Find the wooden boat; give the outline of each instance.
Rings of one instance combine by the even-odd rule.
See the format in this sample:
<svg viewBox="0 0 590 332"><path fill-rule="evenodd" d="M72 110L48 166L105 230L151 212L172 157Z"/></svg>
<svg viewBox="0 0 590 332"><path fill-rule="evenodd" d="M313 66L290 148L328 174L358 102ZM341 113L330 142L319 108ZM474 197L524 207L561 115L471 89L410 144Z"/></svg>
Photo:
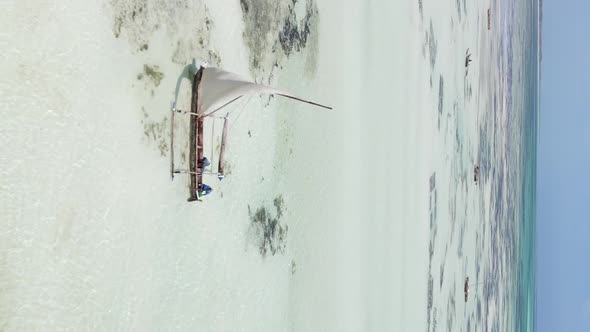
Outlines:
<svg viewBox="0 0 590 332"><path fill-rule="evenodd" d="M228 120L232 110L227 107L243 96L263 94L277 95L327 109L333 108L300 98L284 91L250 81L236 74L213 67L208 67L201 65L194 77L192 82L191 111L177 110L173 104L172 110L171 133L171 177L174 178L174 174L188 174L190 178L188 202L200 200L198 190L203 183L203 175L212 173L203 172L204 166L204 119L224 119L217 174L218 179L223 179L225 175L224 170L225 151L228 133ZM189 170L174 169L174 155L173 148L174 132L174 113L188 114L190 118L189 131ZM218 112L223 109L228 111L225 116L218 116Z"/></svg>
<svg viewBox="0 0 590 332"><path fill-rule="evenodd" d="M464 299L466 303L468 300L469 293L472 286L477 286L485 283L482 280L482 282L470 284L469 282L470 280L468 276L467 276L464 283Z"/></svg>

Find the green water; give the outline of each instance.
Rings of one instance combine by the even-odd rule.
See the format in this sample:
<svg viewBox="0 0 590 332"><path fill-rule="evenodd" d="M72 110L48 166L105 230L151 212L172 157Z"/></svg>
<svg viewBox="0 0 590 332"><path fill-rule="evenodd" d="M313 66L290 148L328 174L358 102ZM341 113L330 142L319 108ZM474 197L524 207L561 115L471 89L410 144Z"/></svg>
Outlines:
<svg viewBox="0 0 590 332"><path fill-rule="evenodd" d="M538 31L538 21L539 17L537 1L527 1L523 15L526 18L522 27L525 37L525 46L523 56L525 63L523 70L524 76L524 94L522 120L522 133L521 137L524 156L523 154L521 171L522 177L522 186L521 201L522 207L519 228L518 263L516 271L516 311L515 331L534 331L534 320L536 296L535 276L536 254L535 230L536 224L536 163L537 158L539 103L538 89L540 77L538 73L539 63L538 41L537 37Z"/></svg>

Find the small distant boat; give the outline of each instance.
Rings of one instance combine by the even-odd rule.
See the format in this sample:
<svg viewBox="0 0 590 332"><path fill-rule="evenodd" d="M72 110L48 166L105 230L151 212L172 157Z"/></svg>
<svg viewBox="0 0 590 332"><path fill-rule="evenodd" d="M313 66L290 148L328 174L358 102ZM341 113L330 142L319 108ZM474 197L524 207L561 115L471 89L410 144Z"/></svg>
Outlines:
<svg viewBox="0 0 590 332"><path fill-rule="evenodd" d="M464 299L466 303L468 300L469 293L471 285L472 286L476 286L484 283L482 282L481 282L473 284L469 284L469 277L467 276L464 283Z"/></svg>
<svg viewBox="0 0 590 332"><path fill-rule="evenodd" d="M208 188L207 194L211 188L203 184L203 179L204 169L208 162L204 155L204 119L224 119L217 172L217 176L220 180L224 178L224 161L228 131L228 118L232 111L228 106L244 96L264 94L277 95L326 109L333 108L297 97L287 92L264 85L253 82L238 75L218 68L201 65L193 78L191 104L190 112L176 109L174 103L172 108L171 149L171 177L174 178L174 174L184 173L190 176L189 196L188 202L201 200L199 193L203 187ZM173 141L174 113L181 113L190 115L189 144L189 170L184 170L175 169L174 162ZM218 116L220 110L228 110L224 116Z"/></svg>
<svg viewBox="0 0 590 332"><path fill-rule="evenodd" d="M464 285L464 297L466 303L468 299L469 289L469 277L466 277L466 279Z"/></svg>
<svg viewBox="0 0 590 332"><path fill-rule="evenodd" d="M488 7L487 14L487 26L488 30L491 30L491 11Z"/></svg>
<svg viewBox="0 0 590 332"><path fill-rule="evenodd" d="M466 54L465 58L465 62L464 64L466 69L468 69L469 65L470 64L472 60L471 57L471 52L470 54L469 49L468 47L466 51L465 55Z"/></svg>

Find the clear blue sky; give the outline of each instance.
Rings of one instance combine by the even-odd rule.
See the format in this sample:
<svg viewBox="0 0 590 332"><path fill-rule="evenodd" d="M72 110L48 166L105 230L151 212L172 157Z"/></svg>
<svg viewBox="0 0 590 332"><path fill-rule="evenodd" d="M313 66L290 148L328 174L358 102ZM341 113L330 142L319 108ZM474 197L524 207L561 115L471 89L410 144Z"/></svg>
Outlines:
<svg viewBox="0 0 590 332"><path fill-rule="evenodd" d="M590 121L590 0L543 0L543 42L540 143L538 152L537 241L537 331L562 331L567 332L590 331Z"/></svg>

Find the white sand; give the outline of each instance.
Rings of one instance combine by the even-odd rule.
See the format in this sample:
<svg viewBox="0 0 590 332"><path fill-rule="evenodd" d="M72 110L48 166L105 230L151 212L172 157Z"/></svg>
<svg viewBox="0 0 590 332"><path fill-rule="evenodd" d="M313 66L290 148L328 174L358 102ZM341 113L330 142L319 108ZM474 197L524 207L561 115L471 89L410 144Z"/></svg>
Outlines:
<svg viewBox="0 0 590 332"><path fill-rule="evenodd" d="M181 22L172 33L161 27L150 37L149 51L141 52L123 36L113 37L111 7L106 3L70 1L29 5L14 0L0 15L4 59L0 89L4 119L0 124L3 147L0 156L0 329L5 331L50 330L307 331L418 331L426 328L429 226L429 177L436 169L443 188L451 173L441 153L434 153L443 138L437 136L437 74L430 89L430 64L422 52L427 23L422 21L413 0L370 4L319 0L320 34L318 68L314 80L300 79L305 60L295 57L286 63L276 82L279 86L335 107L334 112L324 112L277 98L265 109L266 98L252 98L232 131L228 157L233 172L203 204L187 204L186 178L170 182L168 156L161 156L156 144L168 134L166 127L155 140L144 136L145 122L162 123L184 66L171 62L175 38L194 32ZM211 3L206 3L214 23L210 44L219 54L226 69L248 74L248 49L241 40L243 27L239 3ZM283 222L290 225L286 253L262 258L252 240L247 207L272 206L272 198L282 194L287 209ZM439 39L439 70L449 78L466 46L475 49L473 34L462 40ZM165 75L158 88L136 78L145 64L156 64ZM447 273L459 283L464 273L473 271L473 265L453 260ZM180 79L179 107L188 106L188 81ZM463 88L462 72L447 85ZM461 121L476 124L476 112ZM425 8L425 15L450 8ZM141 107L150 115L144 120ZM445 215L445 203L438 214Z"/></svg>
<svg viewBox="0 0 590 332"><path fill-rule="evenodd" d="M298 121L298 127L307 129L297 136L299 160L293 173L293 200L302 210L294 226L294 257L305 264L292 281L293 297L292 312L297 330L342 330L351 331L374 330L418 330L425 326L424 319L428 228L427 224L428 162L430 129L432 121L430 99L420 97L427 85L427 68L420 54L419 31L415 18L417 14L409 4L351 5L335 8L323 3L321 7L322 19L320 68L328 68L334 75L321 74L317 84L335 104L334 117L307 115ZM306 170L298 179L294 176Z"/></svg>

